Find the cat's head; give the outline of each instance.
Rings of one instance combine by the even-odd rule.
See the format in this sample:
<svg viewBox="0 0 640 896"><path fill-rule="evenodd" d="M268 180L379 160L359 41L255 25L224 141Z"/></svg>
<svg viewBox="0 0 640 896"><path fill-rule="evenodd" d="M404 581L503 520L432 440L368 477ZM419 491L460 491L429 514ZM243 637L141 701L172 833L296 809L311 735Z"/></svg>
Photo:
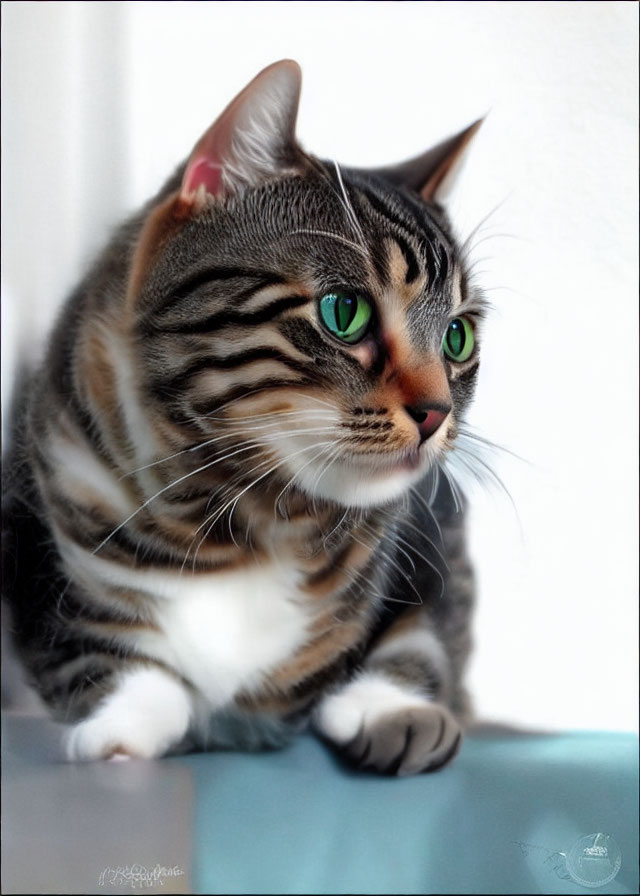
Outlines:
<svg viewBox="0 0 640 896"><path fill-rule="evenodd" d="M151 209L140 236L131 269L128 304L133 313L148 399L164 417L164 424L189 433L195 442L220 437L220 450L253 468L255 481L271 477L311 495L350 506L368 506L397 498L444 457L455 441L458 421L472 397L478 365L478 325L484 309L439 201L479 123L408 163L374 171L344 169L305 154L294 139L301 73L295 63L285 60L266 69L245 88L197 143L183 171L181 186Z"/></svg>

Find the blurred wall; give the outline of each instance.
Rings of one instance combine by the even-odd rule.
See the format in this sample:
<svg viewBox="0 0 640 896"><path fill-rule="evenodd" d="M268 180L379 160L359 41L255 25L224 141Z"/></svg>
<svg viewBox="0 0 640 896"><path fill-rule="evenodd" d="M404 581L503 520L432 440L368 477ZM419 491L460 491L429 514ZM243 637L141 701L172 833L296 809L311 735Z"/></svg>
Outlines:
<svg viewBox="0 0 640 896"><path fill-rule="evenodd" d="M407 157L488 112L450 208L463 237L492 212L474 239L478 275L496 309L487 329L478 397L470 419L478 431L524 458L524 462L494 451L489 460L511 493L516 510L499 492L474 490L471 536L480 587L475 651L470 680L481 714L534 727L637 728L637 226L638 8L635 2L129 2L4 2L2 6L2 161L3 395L6 401L16 363L36 358L55 311L115 222L151 195L227 102L263 66L281 57L296 57L305 72L298 133L305 148L348 164L381 164Z"/></svg>

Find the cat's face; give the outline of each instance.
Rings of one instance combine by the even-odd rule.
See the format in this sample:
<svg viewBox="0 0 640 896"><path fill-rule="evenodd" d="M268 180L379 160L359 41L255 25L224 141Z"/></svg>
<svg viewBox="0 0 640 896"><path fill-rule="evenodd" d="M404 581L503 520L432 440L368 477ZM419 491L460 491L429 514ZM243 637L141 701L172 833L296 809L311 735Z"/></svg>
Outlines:
<svg viewBox="0 0 640 896"><path fill-rule="evenodd" d="M301 156L298 165L217 195L210 179L193 184L201 159L196 152L184 176L182 195L153 213L141 240L136 307L140 351L150 398L161 407L172 425L191 427L202 440L219 438L225 452L247 462L250 478L273 477L310 495L349 506L369 506L398 498L452 447L459 418L471 398L478 364L478 327L483 305L469 286L467 273L440 209L414 192L394 187L385 175L345 170Z"/></svg>

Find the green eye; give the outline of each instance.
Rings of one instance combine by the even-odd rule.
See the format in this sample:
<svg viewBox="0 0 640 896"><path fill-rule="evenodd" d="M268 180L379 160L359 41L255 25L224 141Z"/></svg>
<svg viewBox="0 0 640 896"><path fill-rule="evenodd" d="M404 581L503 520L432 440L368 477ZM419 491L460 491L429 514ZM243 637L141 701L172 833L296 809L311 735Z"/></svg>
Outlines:
<svg viewBox="0 0 640 896"><path fill-rule="evenodd" d="M453 320L449 325L443 339L442 346L445 355L452 360L459 363L466 361L472 354L475 344L475 337L473 328L467 317L460 317Z"/></svg>
<svg viewBox="0 0 640 896"><path fill-rule="evenodd" d="M359 342L366 334L371 324L373 317L373 310L370 301L362 295L349 293L337 292L324 295L319 302L319 313L322 321L329 331L339 339L347 343L352 344Z"/></svg>

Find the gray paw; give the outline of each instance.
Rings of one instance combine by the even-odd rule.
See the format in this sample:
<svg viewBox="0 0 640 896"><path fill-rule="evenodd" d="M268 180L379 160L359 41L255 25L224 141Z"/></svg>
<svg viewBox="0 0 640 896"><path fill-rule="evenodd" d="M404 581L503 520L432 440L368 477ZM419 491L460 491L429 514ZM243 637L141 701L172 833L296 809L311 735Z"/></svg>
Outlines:
<svg viewBox="0 0 640 896"><path fill-rule="evenodd" d="M386 774L409 775L438 769L451 760L458 751L462 734L461 727L447 708L437 703L416 707L406 708L379 716L375 721L361 727L356 737L342 747L345 756L359 768L376 770Z"/></svg>

